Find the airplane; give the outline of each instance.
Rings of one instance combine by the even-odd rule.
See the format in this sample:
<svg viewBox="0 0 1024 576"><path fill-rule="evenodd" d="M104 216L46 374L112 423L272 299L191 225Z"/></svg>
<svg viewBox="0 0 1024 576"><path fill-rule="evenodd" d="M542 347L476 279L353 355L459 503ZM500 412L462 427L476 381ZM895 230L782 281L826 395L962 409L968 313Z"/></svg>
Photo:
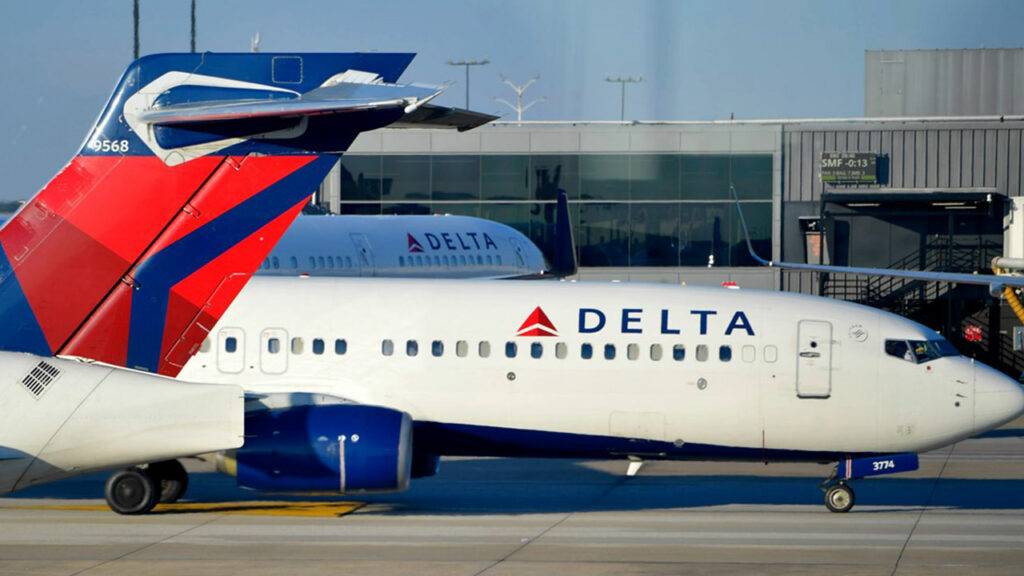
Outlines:
<svg viewBox="0 0 1024 576"><path fill-rule="evenodd" d="M231 53L154 54L131 62L72 161L0 228L0 458L0 493L92 470L150 461L150 468L121 470L108 484L111 495L126 504L149 506L166 491L183 490L183 470L174 458L243 444L243 389L232 385L185 384L173 379L305 204L308 197L360 132L385 126L472 129L495 117L431 104L442 89L395 83L414 55L401 53Z"/></svg>
<svg viewBox="0 0 1024 576"><path fill-rule="evenodd" d="M549 266L539 248L524 235L510 226L480 218L446 215L342 216L299 216L261 265L256 274L270 276L294 276L298 275L350 277L358 276L456 278L502 278L559 277L573 274L576 270L574 257L567 266ZM571 231L559 228L556 214L555 243L571 237ZM559 210L568 210L564 204L559 204Z"/></svg>
<svg viewBox="0 0 1024 576"><path fill-rule="evenodd" d="M828 510L848 512L856 502L851 480L917 469L919 452L937 449L995 428L1024 413L1024 388L998 371L963 356L937 332L899 316L861 305L798 293L630 283L560 282L553 283L302 277L253 279L211 331L209 338L178 376L190 381L239 385L247 390L246 444L220 453L217 466L246 488L277 491L399 491L413 479L435 474L442 456L629 458L634 463L648 459L836 462L823 486Z"/></svg>

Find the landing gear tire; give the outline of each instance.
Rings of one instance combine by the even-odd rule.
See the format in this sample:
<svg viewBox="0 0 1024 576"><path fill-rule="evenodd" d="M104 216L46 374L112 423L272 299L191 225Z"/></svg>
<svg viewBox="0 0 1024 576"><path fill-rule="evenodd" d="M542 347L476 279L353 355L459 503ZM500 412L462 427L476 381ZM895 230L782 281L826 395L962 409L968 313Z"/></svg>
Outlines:
<svg viewBox="0 0 1024 576"><path fill-rule="evenodd" d="M160 494L159 485L145 470L137 467L119 471L110 476L105 485L105 498L110 508L116 513L126 515L134 515L145 514L151 511L159 501Z"/></svg>
<svg viewBox="0 0 1024 576"><path fill-rule="evenodd" d="M146 471L159 486L159 503L173 503L183 497L187 490L189 482L188 474L183 465L177 460L170 460L148 464Z"/></svg>
<svg viewBox="0 0 1024 576"><path fill-rule="evenodd" d="M825 493L824 501L826 506L831 512L840 513L845 513L852 509L855 503L855 495L853 489L845 483L839 483L828 488Z"/></svg>

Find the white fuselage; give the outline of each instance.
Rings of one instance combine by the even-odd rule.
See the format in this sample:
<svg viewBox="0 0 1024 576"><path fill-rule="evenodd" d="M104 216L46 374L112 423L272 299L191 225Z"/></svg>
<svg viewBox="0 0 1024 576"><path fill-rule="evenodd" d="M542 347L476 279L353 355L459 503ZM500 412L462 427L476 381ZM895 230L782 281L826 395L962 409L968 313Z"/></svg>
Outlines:
<svg viewBox="0 0 1024 576"><path fill-rule="evenodd" d="M342 216L299 216L257 271L257 275L294 276L301 275L347 277L393 277L478 278L540 275L545 271L546 265L542 252L527 237L509 226L480 218L450 215L423 216L417 215L373 216L346 215Z"/></svg>
<svg viewBox="0 0 1024 576"><path fill-rule="evenodd" d="M179 378L191 381L241 384L250 393L320 394L407 411L415 420L478 429L565 433L590 437L637 439L665 443L664 457L816 458L820 454L920 451L948 444L1011 419L1024 410L1024 393L1015 381L958 354L916 363L884 353L885 340L942 340L936 333L914 322L867 307L793 293L620 283L443 281L305 278L254 278L212 331L207 346L187 363ZM531 314L540 306L550 322ZM511 342L517 349L514 358L505 353Z"/></svg>

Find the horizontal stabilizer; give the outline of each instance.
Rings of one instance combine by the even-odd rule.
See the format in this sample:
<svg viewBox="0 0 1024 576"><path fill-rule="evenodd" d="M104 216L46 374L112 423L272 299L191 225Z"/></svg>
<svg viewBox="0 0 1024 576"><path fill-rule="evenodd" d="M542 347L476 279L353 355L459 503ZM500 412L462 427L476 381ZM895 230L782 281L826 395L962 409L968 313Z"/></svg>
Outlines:
<svg viewBox="0 0 1024 576"><path fill-rule="evenodd" d="M497 116L463 109L443 107L431 104L424 104L412 112L406 114L400 119L388 127L393 128L453 128L461 132L476 128L497 119Z"/></svg>

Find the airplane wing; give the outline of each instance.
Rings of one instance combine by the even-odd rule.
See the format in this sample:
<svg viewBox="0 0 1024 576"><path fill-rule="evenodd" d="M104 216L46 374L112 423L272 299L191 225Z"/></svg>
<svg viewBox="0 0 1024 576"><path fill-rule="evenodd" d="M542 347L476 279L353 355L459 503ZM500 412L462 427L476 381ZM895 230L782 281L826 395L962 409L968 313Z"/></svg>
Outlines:
<svg viewBox="0 0 1024 576"><path fill-rule="evenodd" d="M956 273L880 268L839 266L767 260L758 255L753 248L746 222L734 188L730 185L749 253L754 260L763 266L782 269L800 270L825 273L836 273L900 278L923 281L956 283L987 286L991 295L996 297L1003 293L1003 287L1024 288L1024 277L987 274Z"/></svg>

